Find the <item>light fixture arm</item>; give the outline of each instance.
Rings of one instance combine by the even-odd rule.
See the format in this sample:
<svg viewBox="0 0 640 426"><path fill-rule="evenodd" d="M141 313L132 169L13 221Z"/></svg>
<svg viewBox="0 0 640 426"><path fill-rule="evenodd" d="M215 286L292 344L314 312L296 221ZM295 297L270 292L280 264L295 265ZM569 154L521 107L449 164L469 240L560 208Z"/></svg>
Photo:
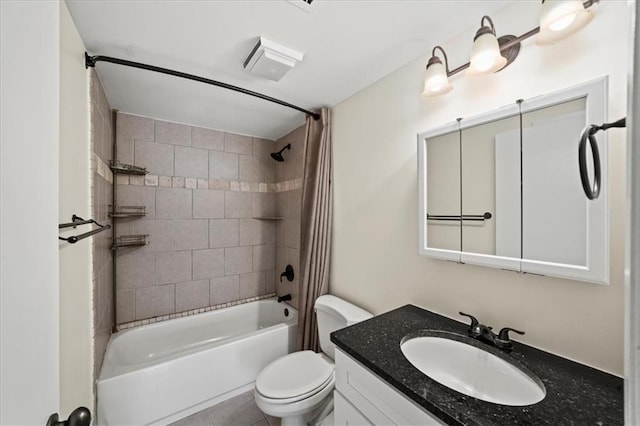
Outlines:
<svg viewBox="0 0 640 426"><path fill-rule="evenodd" d="M530 30L515 38L511 38L507 41L501 44L500 45L500 50L504 51L518 45L523 41L539 33L541 28L539 26ZM470 67L470 61L450 71L447 64L446 68L447 70L447 77L450 77ZM489 23L488 27L492 30L492 31L495 36L495 27L490 17L486 15L481 18L481 27L487 26L485 22L486 19ZM587 10L601 0L588 0L582 3ZM445 57L446 62L446 55L443 48L439 46L436 46L433 51L434 53L436 48L440 49Z"/></svg>
<svg viewBox="0 0 640 426"><path fill-rule="evenodd" d="M489 23L489 27L494 36L496 35L495 27L493 22L489 16L487 15L486 15L481 18L481 27L483 27L488 26L484 24L485 18Z"/></svg>
<svg viewBox="0 0 640 426"><path fill-rule="evenodd" d="M432 51L432 57L436 56L436 49L439 49L444 59L445 69L447 73L447 75L448 77L450 72L449 69L448 58L446 54L446 53L442 47L438 45L439 46L435 46Z"/></svg>

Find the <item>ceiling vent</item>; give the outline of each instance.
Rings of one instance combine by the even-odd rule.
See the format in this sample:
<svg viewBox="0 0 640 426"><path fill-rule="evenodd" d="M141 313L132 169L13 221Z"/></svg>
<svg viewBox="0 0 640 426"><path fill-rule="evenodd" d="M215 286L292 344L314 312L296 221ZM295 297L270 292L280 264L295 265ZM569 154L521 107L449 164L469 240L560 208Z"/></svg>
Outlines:
<svg viewBox="0 0 640 426"><path fill-rule="evenodd" d="M278 81L299 62L303 59L303 54L262 37L260 37L258 42L254 47L244 63L244 68L254 74L274 81Z"/></svg>

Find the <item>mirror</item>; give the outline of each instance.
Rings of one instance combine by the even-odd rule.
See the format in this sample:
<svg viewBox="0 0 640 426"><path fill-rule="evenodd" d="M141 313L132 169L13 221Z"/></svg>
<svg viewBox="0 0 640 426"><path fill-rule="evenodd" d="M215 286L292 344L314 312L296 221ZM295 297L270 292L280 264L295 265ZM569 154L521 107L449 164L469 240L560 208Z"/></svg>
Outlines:
<svg viewBox="0 0 640 426"><path fill-rule="evenodd" d="M590 201L582 193L578 168L578 142L581 131L588 123L604 123L606 79L599 80L552 94L526 100L483 114L430 130L419 135L420 253L454 261L601 283L608 282L608 231L606 198Z"/></svg>

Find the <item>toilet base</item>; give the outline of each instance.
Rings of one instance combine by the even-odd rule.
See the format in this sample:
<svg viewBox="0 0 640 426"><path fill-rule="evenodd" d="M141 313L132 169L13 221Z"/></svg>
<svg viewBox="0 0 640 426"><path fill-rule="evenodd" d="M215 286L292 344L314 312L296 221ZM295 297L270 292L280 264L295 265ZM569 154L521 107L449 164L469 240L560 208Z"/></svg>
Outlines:
<svg viewBox="0 0 640 426"><path fill-rule="evenodd" d="M304 426L308 425L315 426L334 426L332 421L330 425L324 422L333 412L333 395L330 395L317 407L310 412L286 417L281 417L281 426Z"/></svg>

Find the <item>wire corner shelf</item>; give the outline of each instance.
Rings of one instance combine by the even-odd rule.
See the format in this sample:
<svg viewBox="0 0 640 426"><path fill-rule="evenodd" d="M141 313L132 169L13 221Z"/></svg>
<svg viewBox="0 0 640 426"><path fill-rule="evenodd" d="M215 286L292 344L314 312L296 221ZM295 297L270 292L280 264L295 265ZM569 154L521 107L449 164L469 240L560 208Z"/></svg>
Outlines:
<svg viewBox="0 0 640 426"><path fill-rule="evenodd" d="M127 164L122 163L116 160L111 162L110 167L111 171L116 174L139 175L146 175L148 172L146 168Z"/></svg>
<svg viewBox="0 0 640 426"><path fill-rule="evenodd" d="M114 238L114 242L111 250L116 250L120 248L131 247L138 247L147 245L149 241L146 241L146 237L148 237L148 234L141 234L137 235L122 235Z"/></svg>

